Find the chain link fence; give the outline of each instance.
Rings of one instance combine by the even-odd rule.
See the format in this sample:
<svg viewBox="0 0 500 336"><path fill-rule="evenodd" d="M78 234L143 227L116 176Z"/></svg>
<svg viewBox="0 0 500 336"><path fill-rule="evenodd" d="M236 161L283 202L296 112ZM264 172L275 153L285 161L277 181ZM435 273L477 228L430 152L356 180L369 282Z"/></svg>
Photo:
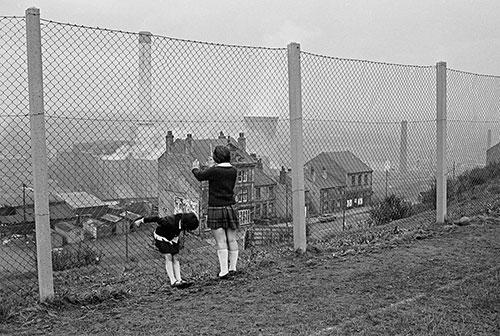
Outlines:
<svg viewBox="0 0 500 336"><path fill-rule="evenodd" d="M228 145L232 153L232 162L238 169L236 196L240 220L239 247L255 249L292 240L292 198L287 53L286 48L264 48L206 43L158 36L147 32L134 33L94 28L41 20L45 122L47 147L50 220L54 272L96 264L104 270L133 262L159 269L163 268L162 256L154 249L151 225L135 226L135 220L143 216L172 214L179 209L195 209L202 223L197 231L183 237L187 257L204 263L204 271L215 274L218 265L215 242L206 226L207 186L195 180L191 173L191 163L195 158L204 164L216 145ZM305 157L304 176L307 233L309 242L324 241L357 229L368 230L376 224L369 211L389 197L421 211L432 209L432 205L422 203L422 194L434 184L436 167L436 68L432 66L413 66L334 58L301 52L304 153ZM36 286L36 250L35 246L25 22L24 17L0 17L0 73L1 173L0 232L1 238L0 282L5 290ZM499 105L499 77L477 75L448 69L448 161L453 174L485 164L487 147L496 143ZM187 274L201 271L186 264L181 267Z"/></svg>
<svg viewBox="0 0 500 336"><path fill-rule="evenodd" d="M419 193L429 188L435 175L436 144L435 67L410 66L344 59L302 53L303 80L304 134L306 201L308 208L311 238L316 239L329 239L343 231L366 228L376 224L370 214L372 207L392 195L398 200L414 205L420 203Z"/></svg>

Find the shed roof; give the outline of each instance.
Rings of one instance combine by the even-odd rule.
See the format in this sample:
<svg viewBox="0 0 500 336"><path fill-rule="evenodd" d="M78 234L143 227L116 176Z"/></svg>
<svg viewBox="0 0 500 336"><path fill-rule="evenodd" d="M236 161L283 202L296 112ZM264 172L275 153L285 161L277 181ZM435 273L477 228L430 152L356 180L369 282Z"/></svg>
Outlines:
<svg viewBox="0 0 500 336"><path fill-rule="evenodd" d="M85 208L104 206L106 206L106 203L95 196L86 192L81 192L61 192L57 194L71 206L76 209Z"/></svg>

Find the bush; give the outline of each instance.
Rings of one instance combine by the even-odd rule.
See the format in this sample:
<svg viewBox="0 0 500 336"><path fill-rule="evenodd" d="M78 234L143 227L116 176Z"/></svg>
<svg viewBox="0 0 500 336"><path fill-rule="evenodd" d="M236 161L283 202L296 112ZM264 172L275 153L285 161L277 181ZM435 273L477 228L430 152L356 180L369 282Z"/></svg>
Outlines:
<svg viewBox="0 0 500 336"><path fill-rule="evenodd" d="M16 303L14 300L10 299L11 300L3 300L0 304L0 323L4 323L8 320L14 316L15 309L19 306L19 303Z"/></svg>
<svg viewBox="0 0 500 336"><path fill-rule="evenodd" d="M477 186L482 186L489 182L500 178L500 163L491 163L482 168L478 167L464 172L454 179L447 179L447 200L448 202L453 200L458 201L465 199L471 195L477 188ZM425 205L432 205L434 210L436 207L436 182L434 182L430 189L420 193L420 200ZM498 187L492 187L487 190L495 194L499 193Z"/></svg>
<svg viewBox="0 0 500 336"><path fill-rule="evenodd" d="M102 258L103 254L91 247L85 244L79 244L75 246L70 245L60 249L55 249L52 251L52 255L53 271L60 271L69 269L82 267L91 265L95 265L99 264Z"/></svg>
<svg viewBox="0 0 500 336"><path fill-rule="evenodd" d="M392 221L404 218L409 217L413 215L412 204L394 195L392 195L385 198L382 202L375 206L370 209L369 213L371 219L375 225L383 225L388 223Z"/></svg>
<svg viewBox="0 0 500 336"><path fill-rule="evenodd" d="M420 199L421 203L432 208L432 209L436 209L436 198L437 192L436 181L434 181L429 190L420 192ZM458 197L457 190L457 180L447 179L447 202Z"/></svg>

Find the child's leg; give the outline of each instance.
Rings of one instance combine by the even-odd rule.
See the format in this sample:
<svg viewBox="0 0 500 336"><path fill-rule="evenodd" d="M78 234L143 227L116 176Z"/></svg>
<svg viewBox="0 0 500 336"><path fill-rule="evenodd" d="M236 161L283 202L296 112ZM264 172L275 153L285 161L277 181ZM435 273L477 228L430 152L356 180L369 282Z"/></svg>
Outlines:
<svg viewBox="0 0 500 336"><path fill-rule="evenodd" d="M220 267L220 271L219 276L224 276L228 274L228 250L226 232L222 227L218 229L212 230L215 239L217 243L217 253L219 261Z"/></svg>
<svg viewBox="0 0 500 336"><path fill-rule="evenodd" d="M182 281L180 268L180 264L179 259L177 255L172 255L173 265L173 270L176 281Z"/></svg>
<svg viewBox="0 0 500 336"><path fill-rule="evenodd" d="M236 267L238 259L238 252L239 254L238 244L236 238L236 236L237 230L227 229L226 232L228 249L229 263L229 271L236 271Z"/></svg>
<svg viewBox="0 0 500 336"><path fill-rule="evenodd" d="M170 254L165 254L165 268L170 281L170 284L173 285L176 281L176 279L174 271L173 260L173 256Z"/></svg>

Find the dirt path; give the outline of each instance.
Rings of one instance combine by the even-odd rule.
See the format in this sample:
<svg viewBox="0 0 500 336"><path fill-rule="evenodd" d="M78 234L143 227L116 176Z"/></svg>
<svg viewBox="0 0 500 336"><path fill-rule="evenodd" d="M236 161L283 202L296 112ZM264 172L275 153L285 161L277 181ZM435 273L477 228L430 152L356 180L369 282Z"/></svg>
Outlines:
<svg viewBox="0 0 500 336"><path fill-rule="evenodd" d="M289 253L280 259L263 261L256 269L248 269L235 279L221 282L213 280L197 284L186 290L172 290L166 287L148 295L109 302L93 306L50 309L38 320L25 325L5 326L4 332L17 330L18 335L50 334L55 335L277 335L423 334L439 335L452 334L469 334L493 335L500 332L500 296L499 273L500 247L500 226L495 219L487 219L465 227L436 227L421 232L411 238L368 247L364 253L351 251L344 255L326 251L309 252L301 256ZM475 293L475 287L482 288L481 293Z"/></svg>

